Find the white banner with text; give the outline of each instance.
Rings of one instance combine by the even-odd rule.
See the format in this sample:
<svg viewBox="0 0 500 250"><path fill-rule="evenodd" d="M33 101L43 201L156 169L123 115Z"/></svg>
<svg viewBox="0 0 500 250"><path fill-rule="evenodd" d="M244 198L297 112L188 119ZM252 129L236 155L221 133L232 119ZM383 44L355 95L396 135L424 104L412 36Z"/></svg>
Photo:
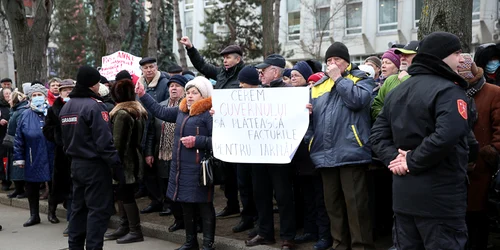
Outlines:
<svg viewBox="0 0 500 250"><path fill-rule="evenodd" d="M266 163L283 164L290 163L307 130L309 122L309 112L305 105L309 102L309 87L286 87L284 88L255 88L214 90L212 102L215 113L213 117L213 125L212 142L214 156L222 161L236 163Z"/></svg>
<svg viewBox="0 0 500 250"><path fill-rule="evenodd" d="M102 66L100 70L100 74L105 77L109 80L115 80L116 74L123 70L127 70L132 76L136 75L134 76L140 77L142 73L140 67L139 62L142 58L123 51L118 51L112 54L102 57Z"/></svg>

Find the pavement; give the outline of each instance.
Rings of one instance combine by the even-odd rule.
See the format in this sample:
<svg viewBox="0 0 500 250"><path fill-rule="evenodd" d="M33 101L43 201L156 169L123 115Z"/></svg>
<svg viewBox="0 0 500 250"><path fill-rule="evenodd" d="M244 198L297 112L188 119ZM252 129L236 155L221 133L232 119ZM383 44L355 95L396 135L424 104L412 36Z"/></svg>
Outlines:
<svg viewBox="0 0 500 250"><path fill-rule="evenodd" d="M46 216L42 217L42 223L34 226L25 228L21 225L29 218L29 213L27 210L4 205L0 205L0 222L3 228L0 234L0 250L55 250L66 249L68 246L67 238L63 237L62 233L68 224L63 221L57 224L51 224L46 220ZM120 245L113 241L105 241L104 245L104 249L111 250L124 250L143 249L154 250L175 249L180 247L180 244L170 242L150 237L146 237L144 242Z"/></svg>
<svg viewBox="0 0 500 250"><path fill-rule="evenodd" d="M1 192L0 197L0 225L4 226L0 234L0 250L61 250L67 248L67 238L62 237L62 233L67 225L66 220L66 211L62 206L58 206L56 214L61 221L59 224L52 224L47 221L47 200L40 201L41 224L26 228L21 226L29 217L29 208L27 199L8 199L5 194ZM184 243L185 237L184 230L180 230L175 232L168 232L168 226L160 224L147 222L141 222L143 234L147 237L144 242L120 245L118 245L113 241L105 241L105 249L118 249L122 250L143 249L153 250L160 249L164 250L175 249ZM214 245L217 250L229 250L250 249L245 246L244 241L225 237L216 236ZM117 216L112 216L109 224L109 228L117 228L119 221ZM272 246L256 246L251 248L253 250L272 250L279 249ZM202 235L198 233L198 241L202 243Z"/></svg>

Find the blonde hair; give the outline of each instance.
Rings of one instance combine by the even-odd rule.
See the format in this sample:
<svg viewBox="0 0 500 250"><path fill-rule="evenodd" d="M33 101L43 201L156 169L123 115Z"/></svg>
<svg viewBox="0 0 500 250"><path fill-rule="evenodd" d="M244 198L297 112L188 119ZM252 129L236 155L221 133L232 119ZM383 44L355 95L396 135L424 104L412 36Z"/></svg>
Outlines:
<svg viewBox="0 0 500 250"><path fill-rule="evenodd" d="M11 97L9 102L11 106L12 107L19 103L27 99L26 95L17 90L15 90L11 93Z"/></svg>

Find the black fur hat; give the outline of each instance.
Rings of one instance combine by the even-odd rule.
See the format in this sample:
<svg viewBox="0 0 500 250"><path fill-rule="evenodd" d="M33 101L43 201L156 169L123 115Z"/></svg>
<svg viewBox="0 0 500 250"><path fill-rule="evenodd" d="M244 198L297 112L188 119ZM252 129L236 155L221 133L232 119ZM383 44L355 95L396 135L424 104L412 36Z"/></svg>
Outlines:
<svg viewBox="0 0 500 250"><path fill-rule="evenodd" d="M132 101L136 101L135 93L134 91L135 87L131 79L123 79L118 81L113 85L112 84L111 91L110 89L112 99L117 103Z"/></svg>

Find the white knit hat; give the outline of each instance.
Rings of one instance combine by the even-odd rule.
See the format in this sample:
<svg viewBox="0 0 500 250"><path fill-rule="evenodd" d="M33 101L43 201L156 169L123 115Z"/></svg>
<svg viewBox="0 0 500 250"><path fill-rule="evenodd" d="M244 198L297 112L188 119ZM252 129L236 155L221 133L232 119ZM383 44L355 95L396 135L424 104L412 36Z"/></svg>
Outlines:
<svg viewBox="0 0 500 250"><path fill-rule="evenodd" d="M198 76L193 79L186 84L185 89L186 91L193 86L197 88L203 98L207 98L212 96L213 89L213 85L212 84L207 78L200 76Z"/></svg>

